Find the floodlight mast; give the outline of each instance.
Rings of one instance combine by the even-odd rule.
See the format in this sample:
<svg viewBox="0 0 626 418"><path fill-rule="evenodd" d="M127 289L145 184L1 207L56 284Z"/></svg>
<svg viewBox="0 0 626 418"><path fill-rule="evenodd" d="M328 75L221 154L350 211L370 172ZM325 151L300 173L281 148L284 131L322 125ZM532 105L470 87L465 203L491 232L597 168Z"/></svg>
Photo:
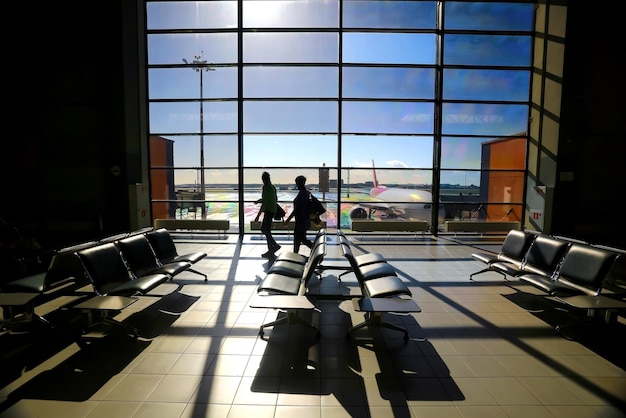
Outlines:
<svg viewBox="0 0 626 418"><path fill-rule="evenodd" d="M202 204L202 219L206 219L206 211L205 176L204 169L205 165L204 154L204 123L203 100L203 72L208 71L215 71L215 68L205 60L202 60L203 50L200 54L194 55L194 60L190 63L184 58L182 59L185 64L189 65L192 69L200 74L200 193L203 201Z"/></svg>

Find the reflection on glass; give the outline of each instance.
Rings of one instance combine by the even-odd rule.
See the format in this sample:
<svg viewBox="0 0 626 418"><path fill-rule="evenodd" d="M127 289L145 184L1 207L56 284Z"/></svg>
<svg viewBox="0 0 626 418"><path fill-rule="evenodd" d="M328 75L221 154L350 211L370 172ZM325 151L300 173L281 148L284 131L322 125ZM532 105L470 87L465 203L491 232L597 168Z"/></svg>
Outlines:
<svg viewBox="0 0 626 418"><path fill-rule="evenodd" d="M193 68L155 68L149 69L149 98L153 100L158 99L191 99L200 97L199 74L192 69ZM221 67L209 73L205 73L203 77L203 98L236 98L238 93L237 67Z"/></svg>
<svg viewBox="0 0 626 418"><path fill-rule="evenodd" d="M502 35L463 35L449 34L444 37L444 53L443 62L447 65L480 65L503 66L529 66L531 62L531 51L532 39L530 35L526 36Z"/></svg>
<svg viewBox="0 0 626 418"><path fill-rule="evenodd" d="M337 103L320 101L245 101L244 106L244 131L250 133L272 132L287 133L304 133L337 132Z"/></svg>
<svg viewBox="0 0 626 418"><path fill-rule="evenodd" d="M372 167L375 159L376 165L401 168L433 168L433 136L403 136L399 135L387 136L361 135L342 135L342 167L358 168L367 167ZM359 180L354 175L360 171L352 172L352 180ZM366 172L368 181L372 181L371 173Z"/></svg>
<svg viewBox="0 0 626 418"><path fill-rule="evenodd" d="M244 97L253 98L307 97L311 98L316 97L324 98L329 97L338 97L338 71L336 67L283 67L256 66L254 67L244 67L243 82Z"/></svg>
<svg viewBox="0 0 626 418"><path fill-rule="evenodd" d="M435 64L435 56L436 36L432 34L385 33L343 33L343 63L378 63L401 64Z"/></svg>
<svg viewBox="0 0 626 418"><path fill-rule="evenodd" d="M451 137L443 137L441 148L441 168L475 169L480 170L482 161L482 144L485 138Z"/></svg>
<svg viewBox="0 0 626 418"><path fill-rule="evenodd" d="M243 63L249 63L338 63L338 35L334 33L318 33L311 32L307 33L243 33Z"/></svg>
<svg viewBox="0 0 626 418"><path fill-rule="evenodd" d="M343 101L342 122L344 132L351 133L391 133L414 134L432 134L434 129L433 122L433 103L397 102L371 102Z"/></svg>
<svg viewBox="0 0 626 418"><path fill-rule="evenodd" d="M168 136L158 137L161 141L171 144L171 149L167 151L167 155L171 155L171 159L165 164L159 164L160 166L165 165L169 167L199 167L200 143L200 135L166 135ZM208 167L237 167L237 135L224 135L204 134L205 164ZM154 167L154 163L150 164Z"/></svg>
<svg viewBox="0 0 626 418"><path fill-rule="evenodd" d="M377 220L390 220L401 221L406 220L431 222L433 206L432 185L432 170L392 169L387 168L391 162L380 163L386 168L375 168L373 160L371 170L359 169L343 169L343 178L348 180L342 186L342 201L346 203L341 208L341 222L343 227L349 227L351 221L364 219ZM443 211L441 211L441 220L443 221Z"/></svg>
<svg viewBox="0 0 626 418"><path fill-rule="evenodd" d="M441 195L457 195L462 192L466 195L478 195L480 191L480 179L481 173L477 170L473 171L467 170L442 170L440 179Z"/></svg>
<svg viewBox="0 0 626 418"><path fill-rule="evenodd" d="M437 2L431 1L383 1L361 0L343 0L343 26L346 28L377 28L400 29L436 29L436 14Z"/></svg>
<svg viewBox="0 0 626 418"><path fill-rule="evenodd" d="M162 29L190 29L213 28L233 28L237 26L237 3L234 1L221 1L214 0L210 1L146 2L147 20L147 28L151 30Z"/></svg>
<svg viewBox="0 0 626 418"><path fill-rule="evenodd" d="M242 0L242 15L237 17L237 0L207 1L147 1L148 94L151 143L151 182L155 211L164 211L165 216L188 217L227 215L231 221L231 232L238 231L240 213L245 224L240 229L249 232L249 222L259 210L254 201L260 196L261 172L268 169L279 190L279 199L288 210L295 195L294 176L305 175L312 190L328 203L327 225L348 228L358 213L379 220L424 218L430 223L433 205L441 204L439 219L508 219L522 215L523 199L534 4L527 2L446 2L403 0L343 0L340 17L339 0ZM198 54L214 65L215 71L204 75L201 93L198 75L182 62ZM200 160L200 98L203 98L204 168ZM440 170L441 195L432 201L433 170ZM329 168L329 190L319 190L319 168ZM445 56L437 57L439 42L444 42ZM441 92L434 87L438 76L442 76ZM441 136L435 127L441 119ZM197 196L204 185L205 196ZM239 184L242 168L244 180Z"/></svg>
<svg viewBox="0 0 626 418"><path fill-rule="evenodd" d="M178 33L174 34L148 34L148 61L150 65L161 64L174 64L183 65L182 58L190 58L197 54L202 54L204 58L210 63L219 64L226 64L237 63L237 34L233 33Z"/></svg>
<svg viewBox="0 0 626 418"><path fill-rule="evenodd" d="M444 69L443 99L452 100L473 100L516 101L528 101L529 97L530 81L530 73L525 70L506 70Z"/></svg>
<svg viewBox="0 0 626 418"><path fill-rule="evenodd" d="M344 187L348 185L358 188L368 188L368 193L375 183L384 186L393 188L424 189L430 190L432 187L432 170L428 169L418 169L404 168L398 165L393 169L395 161L368 161L367 166L364 165L359 168L344 169L342 173L344 180ZM350 179L348 180L348 170ZM374 175L377 177L375 182Z"/></svg>
<svg viewBox="0 0 626 418"><path fill-rule="evenodd" d="M533 29L534 9L534 3L507 3L485 2L445 2L445 29L483 30L531 31Z"/></svg>
<svg viewBox="0 0 626 418"><path fill-rule="evenodd" d="M442 131L444 134L475 135L486 135L503 136L514 135L526 132L528 120L528 106L524 105L489 104L457 103L443 103L443 116Z"/></svg>
<svg viewBox="0 0 626 418"><path fill-rule="evenodd" d="M295 185L295 178L299 175L304 175L307 179L307 188L319 198L323 197L325 201L337 201L337 169L334 167L328 167L329 191L325 192L320 191L320 170L325 167L321 164L311 167L304 167L274 168L270 167L254 168L248 168L244 169L244 190L258 190L262 187L261 176L262 172L266 171L270 173L272 182L277 188L279 192L283 191L283 197L279 196L279 200L284 202L293 200L297 192ZM255 198L250 200L257 200Z"/></svg>
<svg viewBox="0 0 626 418"><path fill-rule="evenodd" d="M153 133L192 133L200 131L200 111L198 102L153 102L149 104L150 120L150 131ZM203 111L204 119L204 132L207 133L213 132L217 133L224 132L237 132L237 104L234 100L233 102L205 102Z"/></svg>
<svg viewBox="0 0 626 418"><path fill-rule="evenodd" d="M288 165L295 167L315 167L325 164L329 167L336 166L337 135L283 135L274 134L270 135L243 135L243 147L244 153L243 160L244 166L251 167L284 166L288 161Z"/></svg>
<svg viewBox="0 0 626 418"><path fill-rule="evenodd" d="M342 80L343 84L343 98L378 98L401 99L434 99L435 73L434 68L392 68L370 67L344 67Z"/></svg>
<svg viewBox="0 0 626 418"><path fill-rule="evenodd" d="M338 0L330 1L308 0L243 0L243 28L269 28L282 27L299 28L304 27L337 28L339 23L338 12L339 7Z"/></svg>
<svg viewBox="0 0 626 418"><path fill-rule="evenodd" d="M521 221L524 184L524 170L490 171L476 171L442 170L440 187L441 191L441 199L446 215L446 219L474 220L514 220Z"/></svg>

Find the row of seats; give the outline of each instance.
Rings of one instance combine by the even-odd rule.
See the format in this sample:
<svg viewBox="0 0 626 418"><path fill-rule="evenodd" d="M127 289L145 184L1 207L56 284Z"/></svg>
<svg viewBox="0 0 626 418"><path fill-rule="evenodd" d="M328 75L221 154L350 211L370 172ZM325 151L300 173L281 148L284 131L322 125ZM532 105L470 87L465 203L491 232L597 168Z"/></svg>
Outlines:
<svg viewBox="0 0 626 418"><path fill-rule="evenodd" d="M309 321L302 318L299 312L303 310L318 310L307 295L310 280L315 275L320 276L317 270L327 252L326 229L320 229L315 237L309 257L293 252L283 252L278 256L257 288L257 297L250 306L254 308L266 308L277 309L285 313L283 317L260 326L259 335L263 337L265 328L286 322L291 323L299 323L315 330L317 335L321 334L319 329Z"/></svg>
<svg viewBox="0 0 626 418"><path fill-rule="evenodd" d="M512 277L543 291L548 296L552 296L571 307L592 310L626 310L626 290L622 286L626 284L626 253L619 250L574 240L521 230L511 230L507 235L498 254L479 252L470 255L475 259L485 264L485 268L470 275L470 281L475 275L490 271L500 273L506 279Z"/></svg>
<svg viewBox="0 0 626 418"><path fill-rule="evenodd" d="M626 254L618 250L574 240L537 233L531 231L511 230L507 235L498 254L483 252L470 254L473 258L485 264L485 268L470 275L470 281L476 275L489 271L497 272L507 280L507 276L530 282L551 295L581 294L596 295L600 294L607 280L626 283L624 264L626 260Z"/></svg>
<svg viewBox="0 0 626 418"><path fill-rule="evenodd" d="M61 296L74 296L82 302L91 297L123 296L128 297L145 294L184 271L193 272L207 278L205 274L193 269L193 265L208 255L204 252L197 252L179 255L172 237L166 229L143 228L139 230L104 238L100 240L87 242L61 249L54 255L46 272L12 281L0 289L0 303L4 309L4 328L8 330L17 323L36 319L53 327L46 319L35 314L35 307ZM92 291L83 291L89 284ZM93 303L94 309L103 309Z"/></svg>
<svg viewBox="0 0 626 418"><path fill-rule="evenodd" d="M491 271L501 274L506 281L508 276L517 277L527 273L537 274L550 278L554 277L561 261L570 244L568 241L563 240L522 230L512 230L507 234L498 254L482 252L472 253L471 257L486 264L485 268L470 275L470 281L476 275Z"/></svg>
<svg viewBox="0 0 626 418"><path fill-rule="evenodd" d="M262 336L264 328L288 321L300 323L313 328L319 336L319 329L310 322L302 319L297 312L304 310L318 310L310 299L324 297L320 295L312 295L309 291L310 280L315 275L321 280L321 270L344 270L337 279L346 274L354 273L362 295L352 300L356 310L365 312L365 321L351 328L346 334L349 338L352 331L367 326L382 326L403 332L405 340L409 340L407 330L382 320L382 314L389 312L419 312L419 307L411 298L411 291L397 275L395 270L381 254L371 253L354 256L349 241L341 229L336 232L343 256L348 260L349 266L326 266L321 263L327 252L327 242L326 229L321 229L314 240L309 257L291 252L284 252L279 255L257 288L257 298L252 302L252 307L279 309L287 314L283 318L264 324L259 328ZM384 298L386 302L384 306L376 302ZM392 298L399 303L391 304Z"/></svg>
<svg viewBox="0 0 626 418"><path fill-rule="evenodd" d="M380 326L403 332L405 342L410 338L406 329L390 323L383 320L383 315L390 312L399 313L419 312L420 309L412 298L412 293L403 281L398 277L394 268L386 261L385 257L378 253L367 253L355 255L352 250L349 240L341 230L337 230L338 240L344 257L349 261L350 269L340 274L339 279L345 274L354 273L362 293L361 298L353 299L353 305L356 310L365 312L365 320L354 326L348 331L347 336L353 331L367 326L371 327ZM377 303L384 300L384 304Z"/></svg>

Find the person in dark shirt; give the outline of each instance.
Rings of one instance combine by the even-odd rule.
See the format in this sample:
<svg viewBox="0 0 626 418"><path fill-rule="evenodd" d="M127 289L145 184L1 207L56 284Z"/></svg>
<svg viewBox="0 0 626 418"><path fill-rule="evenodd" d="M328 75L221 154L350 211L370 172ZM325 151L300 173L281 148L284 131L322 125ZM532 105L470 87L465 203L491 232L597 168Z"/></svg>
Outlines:
<svg viewBox="0 0 626 418"><path fill-rule="evenodd" d="M261 214L263 212L263 217L261 225L261 232L265 235L268 247L268 251L261 256L268 258L274 256L274 254L281 246L277 243L272 234L272 225L274 214L276 213L277 199L277 194L275 186L271 182L270 174L267 172L263 172L262 175L263 186L262 191L262 197L255 202L258 204L262 204L256 216L255 221L258 221Z"/></svg>
<svg viewBox="0 0 626 418"><path fill-rule="evenodd" d="M301 244L303 244L311 250L313 243L307 238L307 232L311 226L311 222L309 212L310 193L306 187L306 177L300 175L294 180L299 191L296 197L293 201L293 208L290 214L285 221L286 223L295 217L294 238L293 251L298 254Z"/></svg>

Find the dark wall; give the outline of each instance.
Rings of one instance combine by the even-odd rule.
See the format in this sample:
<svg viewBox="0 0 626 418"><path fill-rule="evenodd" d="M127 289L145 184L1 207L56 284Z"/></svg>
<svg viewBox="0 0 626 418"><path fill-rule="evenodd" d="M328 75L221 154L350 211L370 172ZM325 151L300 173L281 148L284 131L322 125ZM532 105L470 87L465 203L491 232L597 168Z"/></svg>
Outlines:
<svg viewBox="0 0 626 418"><path fill-rule="evenodd" d="M608 12L606 8L590 7L587 2L568 2L560 137L558 153L558 171L574 173L573 181L556 181L552 232L615 246L626 247L626 223L622 220L626 214L626 202L624 189L626 181L626 138L624 125L626 113L626 80L620 62L623 48L621 44L623 20L617 14Z"/></svg>
<svg viewBox="0 0 626 418"><path fill-rule="evenodd" d="M24 234L36 237L43 245L56 246L111 234L128 228L128 190L125 165L124 89L123 78L121 12L119 1L93 2L23 3L11 16L17 16L5 57L12 57L7 80L10 85L9 97L5 102L8 114L9 130L0 145L2 178L0 216L18 225ZM112 166L120 166L121 175L112 175Z"/></svg>

